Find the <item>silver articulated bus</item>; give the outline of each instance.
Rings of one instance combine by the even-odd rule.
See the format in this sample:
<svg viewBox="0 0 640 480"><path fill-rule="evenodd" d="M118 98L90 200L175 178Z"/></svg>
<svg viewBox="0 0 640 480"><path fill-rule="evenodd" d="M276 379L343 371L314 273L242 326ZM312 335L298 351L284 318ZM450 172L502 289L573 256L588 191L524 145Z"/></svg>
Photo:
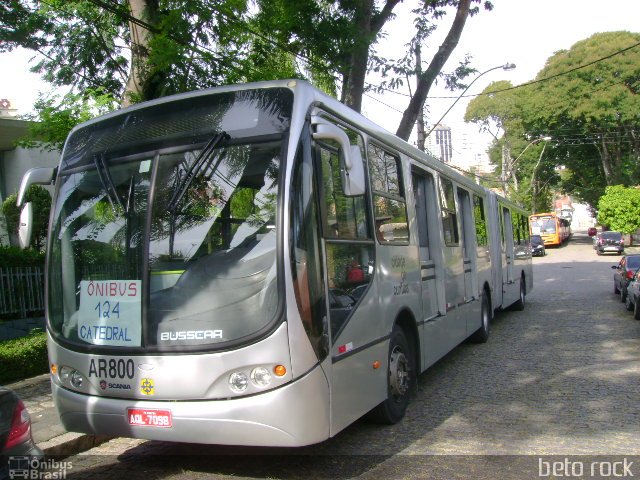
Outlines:
<svg viewBox="0 0 640 480"><path fill-rule="evenodd" d="M464 340L487 341L494 312L509 307L521 310L533 284L526 212L401 140L305 82L290 80L222 87L157 99L105 115L76 127L67 139L58 169L33 169L24 176L18 203L30 184L56 183L47 248L46 314L53 397L63 425L70 431L171 441L242 445L298 446L316 443L333 436L366 413L381 423L401 421L418 375ZM20 233L27 239L31 213L26 203Z"/></svg>

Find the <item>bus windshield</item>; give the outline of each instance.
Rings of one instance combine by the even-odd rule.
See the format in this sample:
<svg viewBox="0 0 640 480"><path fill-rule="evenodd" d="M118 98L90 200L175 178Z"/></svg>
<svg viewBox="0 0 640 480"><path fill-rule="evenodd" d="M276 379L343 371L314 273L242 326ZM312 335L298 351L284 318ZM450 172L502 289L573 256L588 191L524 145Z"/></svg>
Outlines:
<svg viewBox="0 0 640 480"><path fill-rule="evenodd" d="M556 234L556 218L552 217L539 217L531 219L531 232L534 234Z"/></svg>
<svg viewBox="0 0 640 480"><path fill-rule="evenodd" d="M250 339L276 319L279 303L276 258L276 206L283 141L288 131L293 100L288 89L265 89L192 97L166 105L162 103L88 124L71 135L66 144L58 178L54 219L49 248L49 320L52 333L75 345L140 348L177 347L211 348Z"/></svg>

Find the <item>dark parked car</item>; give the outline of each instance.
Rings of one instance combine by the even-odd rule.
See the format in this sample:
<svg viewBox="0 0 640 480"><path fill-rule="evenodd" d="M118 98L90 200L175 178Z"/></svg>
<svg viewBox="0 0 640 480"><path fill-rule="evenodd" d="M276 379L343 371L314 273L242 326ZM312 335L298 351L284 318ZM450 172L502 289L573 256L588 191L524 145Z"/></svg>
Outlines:
<svg viewBox="0 0 640 480"><path fill-rule="evenodd" d="M635 254L631 255L626 255L621 258L618 264L610 267L615 270L613 277L614 281L614 293L616 294L621 293L621 302L625 302L627 298L627 286L640 266L640 254Z"/></svg>
<svg viewBox="0 0 640 480"><path fill-rule="evenodd" d="M587 232L588 234L588 236L593 237L597 235L597 228L595 227L589 227Z"/></svg>
<svg viewBox="0 0 640 480"><path fill-rule="evenodd" d="M31 419L24 404L20 399L15 392L7 388L0 386L0 455L10 457L19 457L36 456L42 458L44 454L40 448L36 446L32 438Z"/></svg>
<svg viewBox="0 0 640 480"><path fill-rule="evenodd" d="M532 253L533 256L545 256L546 252L544 244L544 241L540 235L531 235L530 238Z"/></svg>
<svg viewBox="0 0 640 480"><path fill-rule="evenodd" d="M598 235L595 247L598 255L602 255L604 253L608 253L612 252L621 255L624 251L624 241L620 232L608 231L607 232L603 232Z"/></svg>

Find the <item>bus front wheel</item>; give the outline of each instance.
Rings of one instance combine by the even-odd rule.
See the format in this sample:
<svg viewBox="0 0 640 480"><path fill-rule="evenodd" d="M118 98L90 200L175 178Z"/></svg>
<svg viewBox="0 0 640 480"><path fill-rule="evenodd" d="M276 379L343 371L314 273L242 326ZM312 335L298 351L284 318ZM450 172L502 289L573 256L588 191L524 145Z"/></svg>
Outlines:
<svg viewBox="0 0 640 480"><path fill-rule="evenodd" d="M374 422L388 425L397 423L403 418L409 402L411 389L415 376L415 370L412 352L404 332L399 326L395 325L392 331L389 345L387 399L372 410L370 417Z"/></svg>

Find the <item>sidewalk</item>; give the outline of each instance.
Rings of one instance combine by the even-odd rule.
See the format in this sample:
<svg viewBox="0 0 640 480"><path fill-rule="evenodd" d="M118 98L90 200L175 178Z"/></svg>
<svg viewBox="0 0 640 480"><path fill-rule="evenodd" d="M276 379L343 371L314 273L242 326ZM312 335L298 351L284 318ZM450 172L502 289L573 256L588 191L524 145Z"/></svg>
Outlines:
<svg viewBox="0 0 640 480"><path fill-rule="evenodd" d="M23 401L32 419L32 430L35 443L48 455L57 455L70 456L87 450L107 441L112 437L67 432L60 423L57 411L53 403L50 382L50 374L44 374L39 376L6 385L17 393Z"/></svg>

